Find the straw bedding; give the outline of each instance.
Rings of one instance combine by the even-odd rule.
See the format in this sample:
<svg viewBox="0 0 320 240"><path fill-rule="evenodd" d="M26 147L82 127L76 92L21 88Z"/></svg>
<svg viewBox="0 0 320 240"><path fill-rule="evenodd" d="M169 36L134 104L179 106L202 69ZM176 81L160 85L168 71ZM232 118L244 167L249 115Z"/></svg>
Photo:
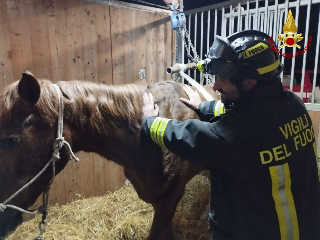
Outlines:
<svg viewBox="0 0 320 240"><path fill-rule="evenodd" d="M49 208L48 224L43 239L46 240L83 240L87 239L94 240L145 240L150 230L153 217L153 209L151 205L146 203L139 199L133 187L130 185L123 187L119 190L101 197L81 198L63 206L56 205ZM177 240L209 240L208 225L207 221L200 221L199 218L205 209L208 202L209 190L210 183L206 177L199 175L191 180L187 185L185 194L179 204L173 222L174 230ZM41 219L40 214L33 219L24 223L13 233L5 240L24 240L33 239L38 236L39 232L38 225Z"/></svg>

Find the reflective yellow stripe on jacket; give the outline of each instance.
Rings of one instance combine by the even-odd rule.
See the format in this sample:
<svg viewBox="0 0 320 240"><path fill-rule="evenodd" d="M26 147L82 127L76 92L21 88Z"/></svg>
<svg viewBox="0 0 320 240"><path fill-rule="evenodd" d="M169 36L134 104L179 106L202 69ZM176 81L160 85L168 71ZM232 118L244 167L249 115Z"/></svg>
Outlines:
<svg viewBox="0 0 320 240"><path fill-rule="evenodd" d="M150 130L150 134L153 141L164 148L167 148L165 147L163 139L164 133L168 123L171 119L157 117L152 123Z"/></svg>
<svg viewBox="0 0 320 240"><path fill-rule="evenodd" d="M214 107L214 113L213 111L214 117L222 115L222 114L226 112L225 111L224 104L220 101L222 100L218 100L217 102L216 100L216 103Z"/></svg>
<svg viewBox="0 0 320 240"><path fill-rule="evenodd" d="M280 240L299 240L299 228L297 216L294 199L291 190L291 183L290 172L288 163L282 164L284 165L273 166L269 168L270 174L272 181L272 194L275 204L275 208L277 213L281 238Z"/></svg>

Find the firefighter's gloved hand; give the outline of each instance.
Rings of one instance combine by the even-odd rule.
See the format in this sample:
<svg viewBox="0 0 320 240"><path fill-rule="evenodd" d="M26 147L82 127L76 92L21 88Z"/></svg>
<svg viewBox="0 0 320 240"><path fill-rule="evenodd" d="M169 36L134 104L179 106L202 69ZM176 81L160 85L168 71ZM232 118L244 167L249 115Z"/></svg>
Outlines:
<svg viewBox="0 0 320 240"><path fill-rule="evenodd" d="M199 104L202 102L200 97L197 91L195 91L189 86L184 84L183 89L187 95L188 95L189 99L184 98L180 98L180 102L181 101L189 107L197 112Z"/></svg>
<svg viewBox="0 0 320 240"><path fill-rule="evenodd" d="M158 116L159 112L159 108L157 104L154 104L154 102L153 97L151 93L147 94L146 91L143 96L143 118L154 116Z"/></svg>

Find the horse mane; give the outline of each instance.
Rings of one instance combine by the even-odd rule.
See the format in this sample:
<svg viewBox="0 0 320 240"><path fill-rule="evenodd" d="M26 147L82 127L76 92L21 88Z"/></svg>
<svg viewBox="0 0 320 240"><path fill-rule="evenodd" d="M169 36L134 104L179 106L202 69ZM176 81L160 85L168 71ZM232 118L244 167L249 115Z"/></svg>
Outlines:
<svg viewBox="0 0 320 240"><path fill-rule="evenodd" d="M65 108L64 113L65 119L73 122L82 128L87 128L89 123L95 130L101 133L105 133L115 128L124 128L135 131L141 127L142 117L143 93L146 89L146 86L139 84L113 85L108 85L82 81L72 80L74 81L61 81L57 83L62 92ZM56 92L51 81L45 80L38 80L41 87L40 97L34 108L51 127L57 122L58 114L58 101ZM18 81L5 87L0 99L1 103L0 109L3 120L10 122L13 120L13 116L12 111L15 105L19 104L18 85Z"/></svg>
<svg viewBox="0 0 320 240"><path fill-rule="evenodd" d="M115 128L123 128L135 131L141 127L142 117L143 93L147 87L139 84L109 85L74 80L72 81L62 81L57 84L60 88L63 94L66 107L71 121L75 121L80 127L84 128L89 124L100 133L106 133Z"/></svg>

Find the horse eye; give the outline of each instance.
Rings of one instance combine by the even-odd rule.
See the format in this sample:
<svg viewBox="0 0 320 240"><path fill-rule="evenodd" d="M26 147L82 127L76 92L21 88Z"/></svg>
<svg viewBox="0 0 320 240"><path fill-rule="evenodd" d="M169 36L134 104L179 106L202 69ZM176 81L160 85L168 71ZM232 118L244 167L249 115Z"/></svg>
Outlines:
<svg viewBox="0 0 320 240"><path fill-rule="evenodd" d="M2 139L0 142L0 147L3 148L12 148L12 147L16 146L19 141L19 139L17 138L8 138L6 139Z"/></svg>

